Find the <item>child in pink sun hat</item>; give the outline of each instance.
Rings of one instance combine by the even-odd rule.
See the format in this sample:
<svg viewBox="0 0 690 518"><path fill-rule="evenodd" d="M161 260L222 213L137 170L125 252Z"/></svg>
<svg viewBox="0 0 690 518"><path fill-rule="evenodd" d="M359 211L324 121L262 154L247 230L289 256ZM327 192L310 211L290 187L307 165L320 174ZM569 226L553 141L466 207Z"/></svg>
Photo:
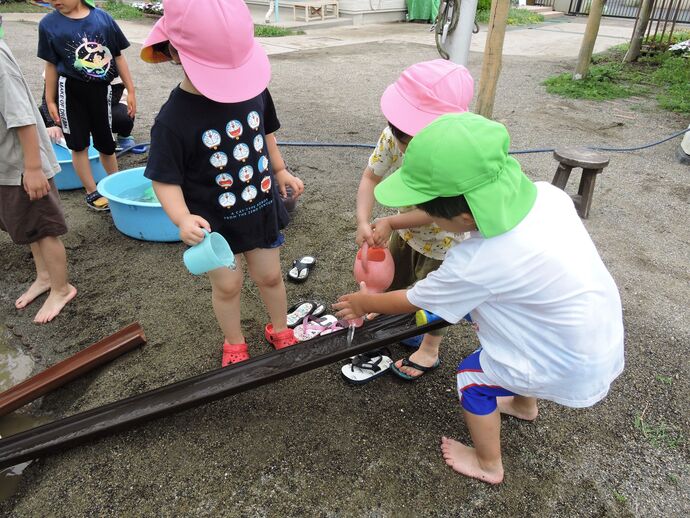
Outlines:
<svg viewBox="0 0 690 518"><path fill-rule="evenodd" d="M265 337L277 350L297 343L292 330L287 327L287 302L280 264L279 248L284 242L282 231L288 223L288 213L278 197L285 197L288 186L298 197L304 190L303 182L288 172L278 149L274 133L280 126L268 87L271 71L267 55L253 36L253 21L243 0L206 0L199 2L184 0L164 0L164 15L155 25L143 45L141 56L146 62L157 63L171 60L182 66L184 78L158 113L151 131L151 149L145 175L152 180L156 194L166 213L179 228L181 240L190 246L202 242L205 231L214 231L224 236L238 259L246 261L249 273L258 288L271 320L265 329ZM210 272L213 308L224 335L222 366L246 360L249 354L240 323L240 297L244 274L240 266L237 270L219 269Z"/></svg>
<svg viewBox="0 0 690 518"><path fill-rule="evenodd" d="M371 221L374 204L374 189L386 176L399 168L408 142L423 128L443 114L466 112L474 94L473 78L465 67L446 60L436 59L415 64L405 69L399 78L385 90L380 101L381 111L388 121L362 175L357 195L357 222L356 243L361 246L365 241L370 246L389 247L395 263L395 276L389 291L407 288L439 267L449 249L463 240L465 235L443 231L434 224L428 215L413 207L403 208L396 214ZM439 347L445 328L403 343L420 347L408 358L397 362L390 367L393 372L407 381L413 380L439 365Z"/></svg>

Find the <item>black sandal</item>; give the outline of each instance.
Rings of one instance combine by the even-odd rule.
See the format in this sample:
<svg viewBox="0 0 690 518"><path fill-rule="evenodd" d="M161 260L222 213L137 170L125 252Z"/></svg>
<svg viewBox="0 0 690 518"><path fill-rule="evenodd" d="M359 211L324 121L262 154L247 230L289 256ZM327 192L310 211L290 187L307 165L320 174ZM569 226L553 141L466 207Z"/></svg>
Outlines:
<svg viewBox="0 0 690 518"><path fill-rule="evenodd" d="M294 282L300 283L306 281L311 271L315 267L316 259L312 256L303 256L293 262L292 268L288 272L288 278Z"/></svg>
<svg viewBox="0 0 690 518"><path fill-rule="evenodd" d="M341 373L344 379L353 384L364 384L383 375L389 369L393 362L387 349L378 349L373 351L368 352L355 356L351 358L351 363L344 365L341 369Z"/></svg>

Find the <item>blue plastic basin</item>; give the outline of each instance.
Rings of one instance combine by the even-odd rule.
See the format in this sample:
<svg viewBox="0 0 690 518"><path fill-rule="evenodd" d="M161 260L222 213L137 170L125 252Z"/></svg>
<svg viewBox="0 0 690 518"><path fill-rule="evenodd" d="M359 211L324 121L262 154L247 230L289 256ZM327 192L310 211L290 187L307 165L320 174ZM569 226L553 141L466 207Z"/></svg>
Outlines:
<svg viewBox="0 0 690 518"><path fill-rule="evenodd" d="M132 193L142 193L152 185L151 180L144 177L144 167L139 167L118 172L107 176L98 183L98 192L109 200L109 205L114 223L117 229L124 234L133 238L146 241L171 242L180 241L178 229L167 216L159 203L150 201L140 201L136 199L129 199Z"/></svg>
<svg viewBox="0 0 690 518"><path fill-rule="evenodd" d="M83 186L72 164L72 156L70 150L53 143L53 148L59 163L61 170L54 178L55 184L58 190L70 190L82 188ZM88 156L94 180L97 183L104 178L107 174L100 162L98 152L92 145L88 149Z"/></svg>

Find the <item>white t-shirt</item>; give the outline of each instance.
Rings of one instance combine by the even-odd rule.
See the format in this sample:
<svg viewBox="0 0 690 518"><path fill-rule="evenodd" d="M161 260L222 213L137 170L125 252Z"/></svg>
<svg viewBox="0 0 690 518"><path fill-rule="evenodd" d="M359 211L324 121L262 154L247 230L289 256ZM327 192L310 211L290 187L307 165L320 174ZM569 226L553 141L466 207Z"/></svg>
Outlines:
<svg viewBox="0 0 690 518"><path fill-rule="evenodd" d="M451 323L456 323L471 311L481 345L480 362L485 373L499 385L518 394L546 399L572 407L590 406L605 396L612 381L622 372L624 363L623 345L624 337L620 296L614 281L601 260L568 195L548 183L539 182L537 199L531 211L519 225L507 233L487 239L475 231L468 240L450 249L441 267L409 290L407 296L410 303L434 313Z"/></svg>

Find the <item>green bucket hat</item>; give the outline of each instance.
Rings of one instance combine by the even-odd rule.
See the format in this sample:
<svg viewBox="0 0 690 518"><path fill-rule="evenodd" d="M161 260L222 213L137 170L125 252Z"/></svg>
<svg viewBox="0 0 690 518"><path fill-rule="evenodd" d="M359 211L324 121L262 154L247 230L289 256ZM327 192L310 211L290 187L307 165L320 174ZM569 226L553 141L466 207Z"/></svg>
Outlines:
<svg viewBox="0 0 690 518"><path fill-rule="evenodd" d="M464 195L480 232L486 239L510 231L529 213L535 202L537 193L536 186L526 177L517 161L508 155L510 141L507 129L501 124L472 113L467 112L459 114L447 114L440 117L423 129L413 138L408 146L400 169L380 183L375 189L375 197L383 205L394 207L417 205L436 198Z"/></svg>
<svg viewBox="0 0 690 518"><path fill-rule="evenodd" d="M93 8L96 8L95 1L96 0L83 0L85 4Z"/></svg>

